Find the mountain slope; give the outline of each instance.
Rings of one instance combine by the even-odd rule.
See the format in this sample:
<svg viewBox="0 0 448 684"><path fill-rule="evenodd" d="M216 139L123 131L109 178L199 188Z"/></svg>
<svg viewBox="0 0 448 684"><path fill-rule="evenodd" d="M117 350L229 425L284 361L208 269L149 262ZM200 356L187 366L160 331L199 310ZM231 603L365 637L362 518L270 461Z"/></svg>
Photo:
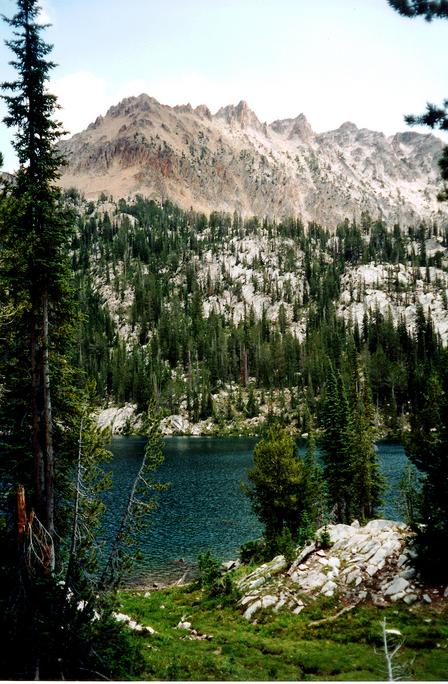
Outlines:
<svg viewBox="0 0 448 684"><path fill-rule="evenodd" d="M183 208L206 212L221 211L276 218L299 215L306 221L316 221L331 229L346 217L359 219L363 211L392 223L408 224L424 219L445 223L448 217L447 208L436 201L439 172L437 162L444 144L434 136L407 132L388 137L381 133L359 128L348 121L334 131L315 134L303 114L294 119L277 120L270 124L261 123L245 102L220 108L213 116L204 104L194 109L190 105L169 107L146 95L126 99L109 109L105 117L100 117L84 131L60 144L69 162L61 181L64 188L75 186L92 199L104 192L117 198L141 194L157 201L168 199Z"/></svg>

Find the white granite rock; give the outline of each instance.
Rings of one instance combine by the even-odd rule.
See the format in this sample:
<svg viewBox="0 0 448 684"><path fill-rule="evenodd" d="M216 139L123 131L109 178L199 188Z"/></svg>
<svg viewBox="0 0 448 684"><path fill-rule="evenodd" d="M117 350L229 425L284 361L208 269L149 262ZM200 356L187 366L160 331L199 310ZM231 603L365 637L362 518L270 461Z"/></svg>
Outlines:
<svg viewBox="0 0 448 684"><path fill-rule="evenodd" d="M302 574L299 579L299 584L302 589L310 591L318 589L324 585L327 581L327 576L323 573L317 570L313 570L306 574Z"/></svg>
<svg viewBox="0 0 448 684"><path fill-rule="evenodd" d="M403 591L409 586L409 581L399 576L396 576L393 580L387 587L384 593L385 596L393 596L393 595Z"/></svg>
<svg viewBox="0 0 448 684"><path fill-rule="evenodd" d="M330 580L322 587L321 592L328 596L333 594L334 590L336 590L338 585L334 582L335 581Z"/></svg>
<svg viewBox="0 0 448 684"><path fill-rule="evenodd" d="M406 604L411 605L417 601L418 597L415 593L410 593L412 594L406 594L403 600Z"/></svg>
<svg viewBox="0 0 448 684"><path fill-rule="evenodd" d="M278 597L276 596L271 595L267 595L262 597L261 602L261 607L263 608L267 608L276 605L278 601Z"/></svg>
<svg viewBox="0 0 448 684"><path fill-rule="evenodd" d="M255 613L256 612L261 608L261 600L257 600L249 606L246 610L243 615L245 619L250 620Z"/></svg>
<svg viewBox="0 0 448 684"><path fill-rule="evenodd" d="M398 559L397 563L397 567L401 567L407 563L409 559L407 555L405 554L401 554Z"/></svg>

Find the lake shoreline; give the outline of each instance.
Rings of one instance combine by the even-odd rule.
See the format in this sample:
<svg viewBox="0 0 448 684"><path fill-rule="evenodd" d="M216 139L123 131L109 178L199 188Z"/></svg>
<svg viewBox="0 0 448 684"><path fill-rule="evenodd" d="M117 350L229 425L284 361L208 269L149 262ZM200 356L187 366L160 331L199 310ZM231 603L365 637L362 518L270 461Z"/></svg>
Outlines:
<svg viewBox="0 0 448 684"><path fill-rule="evenodd" d="M238 559L240 547L248 541L258 539L262 533L262 526L251 509L250 502L241 489L241 482L245 480L253 462L253 449L258 438L169 436L164 439L165 460L154 478L161 482L171 482L171 488L158 494L159 506L151 515L150 523L140 535L138 541L141 557L126 584L150 587L154 583L171 584L177 581L187 572L186 582L195 576L198 554L209 551L221 562ZM113 539L125 500L124 494L128 491L139 468L146 440L142 437L129 437L119 436L113 438L111 445L112 459L106 465L113 475L113 488L104 494L104 501L110 514L105 516L104 540ZM407 461L402 445L378 442L378 455L383 472L391 485L390 491L386 494L386 505L377 512L380 517L400 520L398 484ZM298 444L302 454L304 445Z"/></svg>

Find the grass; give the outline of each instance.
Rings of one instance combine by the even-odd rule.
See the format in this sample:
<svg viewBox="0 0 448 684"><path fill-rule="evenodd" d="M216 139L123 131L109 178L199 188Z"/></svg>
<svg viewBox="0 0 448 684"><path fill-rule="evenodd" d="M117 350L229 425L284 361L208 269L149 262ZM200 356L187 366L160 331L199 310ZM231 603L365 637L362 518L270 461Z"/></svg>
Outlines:
<svg viewBox="0 0 448 684"><path fill-rule="evenodd" d="M415 606L391 605L386 608L364 605L340 617L336 622L309 628L309 623L333 613L339 608L335 600L319 601L298 616L283 612L276 615L268 611L257 614L256 625L246 621L233 600L209 599L199 590L187 587L152 592L145 598L143 592L124 592L120 594L121 609L141 622L156 629L157 635L141 637L146 665L142 679L177 680L384 680L386 675L384 658L381 652L382 642L380 623L386 616L388 626L401 630L404 641L396 660L402 667L401 678L409 680L446 680L448 676L448 609L446 605ZM188 631L175 629L181 618L187 619L198 632L214 636L210 641L190 640Z"/></svg>

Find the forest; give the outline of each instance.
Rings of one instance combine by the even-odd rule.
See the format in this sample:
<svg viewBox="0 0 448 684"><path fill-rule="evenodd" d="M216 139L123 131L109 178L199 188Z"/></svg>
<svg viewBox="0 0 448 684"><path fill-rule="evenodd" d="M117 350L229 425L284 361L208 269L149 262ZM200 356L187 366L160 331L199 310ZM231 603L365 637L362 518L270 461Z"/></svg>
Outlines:
<svg viewBox="0 0 448 684"><path fill-rule="evenodd" d="M278 417L301 428L306 404L319 423L322 393L331 366L339 370L347 385L355 355L361 358L385 433L398 438L412 404L421 396L421 385L429 370L441 363L442 344L427 310L417 300L414 330L403 317L365 306L362 321L344 318L337 310L342 275L352 266L382 264L389 270L385 290L391 303L401 298L408 304L416 302L413 284L419 279L440 291L444 307L448 307L444 281L433 283L443 274L442 257L448 236L435 226L389 227L364 215L360 224L347 221L337 227L336 236L315 223L305 227L299 219L288 219L278 223L218 214L208 217L181 210L167 202L162 206L140 197L129 203L120 199L113 219L97 205L83 201L75 191L67 193L78 212L76 233L72 241L72 262L83 319L78 334L75 363L97 382L97 401L107 404L135 403L141 412L153 398L167 415L178 413L184 401L191 422L212 417L219 423L234 415L256 416L259 404L276 404ZM250 277L255 295L260 293L270 305L277 305L277 316L269 317L264 302L261 312L245 301L242 317L237 323L231 314L241 300L242 278L233 278L225 262L212 274L204 254L221 255L228 246L236 251L235 262L247 257L236 252L240 240L267 241L275 257L268 260L256 253L247 264L246 283ZM221 299L226 292L233 296L233 304L203 311L207 298ZM114 293L118 304L118 318L101 295L102 282ZM424 246L429 239L439 238L440 250L427 258ZM399 280L397 266L405 264L412 276L408 287ZM362 303L366 286L355 282L351 298ZM214 402L213 395L229 385L228 399ZM302 321L305 333L299 337L293 327ZM300 288L291 286L290 273L300 281ZM126 322L126 335L119 333L120 320Z"/></svg>

